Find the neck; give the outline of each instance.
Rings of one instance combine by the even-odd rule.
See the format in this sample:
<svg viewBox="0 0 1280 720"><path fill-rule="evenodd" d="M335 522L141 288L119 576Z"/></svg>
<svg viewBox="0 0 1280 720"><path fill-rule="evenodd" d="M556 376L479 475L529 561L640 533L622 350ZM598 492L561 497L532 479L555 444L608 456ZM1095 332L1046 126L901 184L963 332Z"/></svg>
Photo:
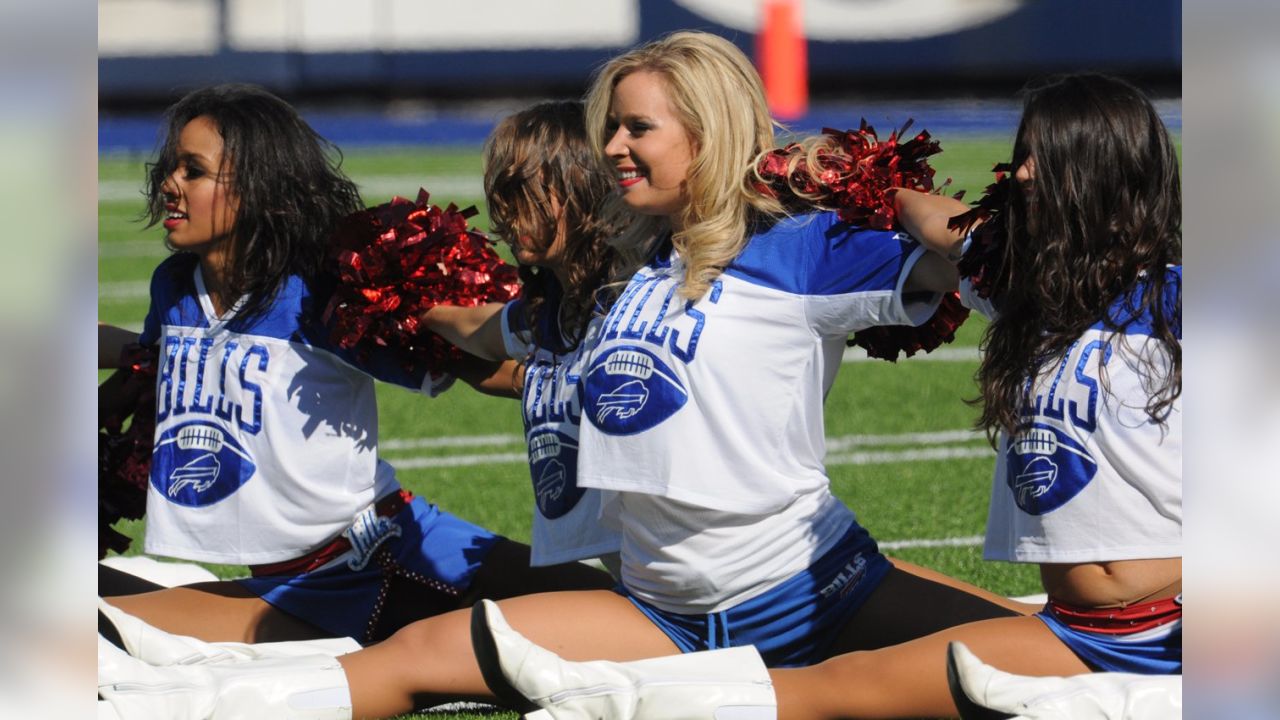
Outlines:
<svg viewBox="0 0 1280 720"><path fill-rule="evenodd" d="M202 255L199 264L202 279L215 312L219 316L223 315L229 308L233 300L228 297L228 288L226 266L221 256L210 257L209 255Z"/></svg>

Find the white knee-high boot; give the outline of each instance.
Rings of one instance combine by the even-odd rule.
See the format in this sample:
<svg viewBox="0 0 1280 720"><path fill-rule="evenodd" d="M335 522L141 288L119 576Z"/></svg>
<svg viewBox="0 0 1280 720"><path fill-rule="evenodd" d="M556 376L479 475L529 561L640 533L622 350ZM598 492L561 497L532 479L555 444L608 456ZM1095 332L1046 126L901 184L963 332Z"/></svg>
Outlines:
<svg viewBox="0 0 1280 720"><path fill-rule="evenodd" d="M1149 675L1103 672L1064 677L1035 677L1015 675L998 670L982 662L963 643L951 642L948 653L948 672L952 693L962 718L969 720L987 720L991 718L1016 718L1026 720L1070 720L1084 718L1096 720L1160 720L1182 716L1182 679L1180 675Z"/></svg>
<svg viewBox="0 0 1280 720"><path fill-rule="evenodd" d="M98 694L101 699L98 715L113 714L121 720L254 720L265 718L276 720L350 720L352 713L349 689L344 671L336 659L329 656L309 656L261 660L232 664L157 667L132 657L98 635Z"/></svg>
<svg viewBox="0 0 1280 720"><path fill-rule="evenodd" d="M98 609L117 631L128 653L153 665L186 665L242 662L261 659L315 655L337 656L359 650L361 646L352 638L329 638L316 640L262 643L208 642L192 637L170 633L155 627L99 598Z"/></svg>
<svg viewBox="0 0 1280 720"><path fill-rule="evenodd" d="M693 720L775 720L776 701L768 671L758 653L750 646L621 663L601 661L575 663L566 661L526 639L508 625L496 604L486 600L474 606L472 620L473 645L487 684L501 700L532 718L564 720L634 719Z"/></svg>

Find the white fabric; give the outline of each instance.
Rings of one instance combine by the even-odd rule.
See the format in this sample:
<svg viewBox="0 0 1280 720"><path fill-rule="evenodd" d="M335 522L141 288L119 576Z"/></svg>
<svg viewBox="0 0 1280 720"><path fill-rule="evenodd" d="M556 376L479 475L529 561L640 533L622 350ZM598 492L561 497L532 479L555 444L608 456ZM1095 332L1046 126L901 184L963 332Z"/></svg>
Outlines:
<svg viewBox="0 0 1280 720"><path fill-rule="evenodd" d="M720 612L768 591L778 583L808 568L844 536L854 521L853 513L836 497L827 492L804 493L788 506L768 515L738 515L681 503L661 496L638 493L616 493L620 505L607 508L625 515L621 580L632 594L663 610L683 614Z"/></svg>
<svg viewBox="0 0 1280 720"><path fill-rule="evenodd" d="M963 692L982 707L1013 714L1015 720L1079 720L1083 718L1098 720L1167 720L1182 716L1182 676L1099 672L1066 677L1036 677L1015 675L998 670L982 662L963 643L953 642L949 648Z"/></svg>
<svg viewBox="0 0 1280 720"><path fill-rule="evenodd" d="M768 669L755 649L749 646L662 657L623 663L603 661L569 662L532 643L509 626L496 604L485 599L476 612L481 612L493 652L477 652L489 685L510 704L519 706L530 702L543 710L527 717L579 720L771 720L776 718L776 699Z"/></svg>
<svg viewBox="0 0 1280 720"><path fill-rule="evenodd" d="M248 663L157 667L132 657L98 635L98 694L122 720L241 720L245 718L271 718L275 720L349 720L352 716L351 698L345 673L336 659L328 656L306 656L260 660Z"/></svg>
<svg viewBox="0 0 1280 720"><path fill-rule="evenodd" d="M904 236L841 226L831 214L791 218L756 236L699 301L688 304L676 295L685 267L675 251L664 251L636 274L608 314L585 372L579 483L619 493L606 507L606 519L626 531L622 554L624 583L643 599L677 611L718 607L766 590L808 565L848 524L849 516L834 512L823 461L825 453L823 402L838 369L848 333L879 324L918 324L930 318L940 298L904 306L901 285L924 250Z"/></svg>
<svg viewBox="0 0 1280 720"><path fill-rule="evenodd" d="M1138 322L1122 335L1096 327L1087 330L1062 361L1045 366L1034 383L1031 419L1035 426L1012 441L1002 436L995 470L984 555L987 559L1043 563L1071 563L1178 557L1182 556L1182 415L1180 398L1175 402L1166 427L1151 422L1145 411L1148 395L1139 366L1140 359L1151 357L1163 368L1168 360ZM986 313L993 312L990 303L975 302L971 287L964 287L962 295L967 304Z"/></svg>
<svg viewBox="0 0 1280 720"><path fill-rule="evenodd" d="M199 561L238 564L272 563L298 557L341 533L361 510L399 487L393 471L377 454L378 420L373 378L328 346L326 336L309 335L301 320L308 312L309 294L297 278L290 279L267 314L239 332L215 314L198 269L186 277L183 264L172 259L159 266L152 281L152 306L143 335L143 341L160 346L156 439L148 491L145 550L149 553ZM402 381L430 395L442 386L430 375Z"/></svg>
<svg viewBox="0 0 1280 720"><path fill-rule="evenodd" d="M601 490L579 488L576 482L579 430L581 411L579 377L583 363L582 347L590 346L599 330L601 318L592 319L580 348L562 355L534 345L530 332L516 330L521 324L509 318L510 312L522 312L523 304L516 302L504 307L502 319L504 343L510 356L526 363L522 406L535 500L531 536L531 565L542 566L598 557L619 552L622 538L617 531L604 527L600 521Z"/></svg>

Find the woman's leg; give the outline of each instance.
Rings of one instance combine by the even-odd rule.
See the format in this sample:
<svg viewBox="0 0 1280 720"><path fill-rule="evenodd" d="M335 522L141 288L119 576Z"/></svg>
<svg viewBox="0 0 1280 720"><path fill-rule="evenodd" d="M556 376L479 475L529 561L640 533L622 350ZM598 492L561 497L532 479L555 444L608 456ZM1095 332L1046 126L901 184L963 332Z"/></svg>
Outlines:
<svg viewBox="0 0 1280 720"><path fill-rule="evenodd" d="M914 576L950 587L1023 615L1033 614L1043 609L1043 603L1039 604L1028 603L1017 601L947 575L929 568L905 561L899 558L889 557L895 567Z"/></svg>
<svg viewBox="0 0 1280 720"><path fill-rule="evenodd" d="M471 610L460 610L420 621L404 628L384 642L339 658L348 678L355 718L376 718L397 715L417 708L462 699L492 700L472 651L470 631ZM628 600L610 590L546 593L512 598L499 603L511 625L536 642L572 660L632 660L679 653L674 644Z"/></svg>
<svg viewBox="0 0 1280 720"><path fill-rule="evenodd" d="M1022 616L981 621L953 627L903 644L870 651L847 653L808 668L774 670L770 672L777 696L780 720L839 718L881 718L954 717L956 712L946 680L946 652L949 641L963 641L980 659L1006 672L1028 675L1071 675L1089 672L1089 668L1036 617Z"/></svg>
<svg viewBox="0 0 1280 720"><path fill-rule="evenodd" d="M249 643L315 639L331 635L299 619L277 609L233 581L220 581L195 584L137 594L109 598L107 602L167 632L195 637L210 642L244 642Z"/></svg>
<svg viewBox="0 0 1280 720"><path fill-rule="evenodd" d="M894 559L894 566L841 632L827 657L853 651L870 650L908 642L956 625L982 620L1022 615L1032 611L1028 605L1015 602L922 567Z"/></svg>

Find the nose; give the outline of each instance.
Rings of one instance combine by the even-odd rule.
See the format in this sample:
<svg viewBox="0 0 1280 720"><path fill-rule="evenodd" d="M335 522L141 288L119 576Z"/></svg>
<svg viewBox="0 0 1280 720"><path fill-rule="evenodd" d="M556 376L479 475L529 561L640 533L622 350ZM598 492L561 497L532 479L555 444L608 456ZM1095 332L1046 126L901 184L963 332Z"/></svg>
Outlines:
<svg viewBox="0 0 1280 720"><path fill-rule="evenodd" d="M620 159L629 155L629 150L625 144L623 135L625 128L619 127L608 140L605 147L605 152L608 157L615 159Z"/></svg>
<svg viewBox="0 0 1280 720"><path fill-rule="evenodd" d="M178 183L176 176L179 170L175 168L175 170L167 175L161 183L160 190L164 196L174 198L178 197Z"/></svg>
<svg viewBox="0 0 1280 720"><path fill-rule="evenodd" d="M1032 181L1035 176L1035 166L1033 158L1028 157L1016 170L1014 176L1015 180L1021 184L1026 184Z"/></svg>

